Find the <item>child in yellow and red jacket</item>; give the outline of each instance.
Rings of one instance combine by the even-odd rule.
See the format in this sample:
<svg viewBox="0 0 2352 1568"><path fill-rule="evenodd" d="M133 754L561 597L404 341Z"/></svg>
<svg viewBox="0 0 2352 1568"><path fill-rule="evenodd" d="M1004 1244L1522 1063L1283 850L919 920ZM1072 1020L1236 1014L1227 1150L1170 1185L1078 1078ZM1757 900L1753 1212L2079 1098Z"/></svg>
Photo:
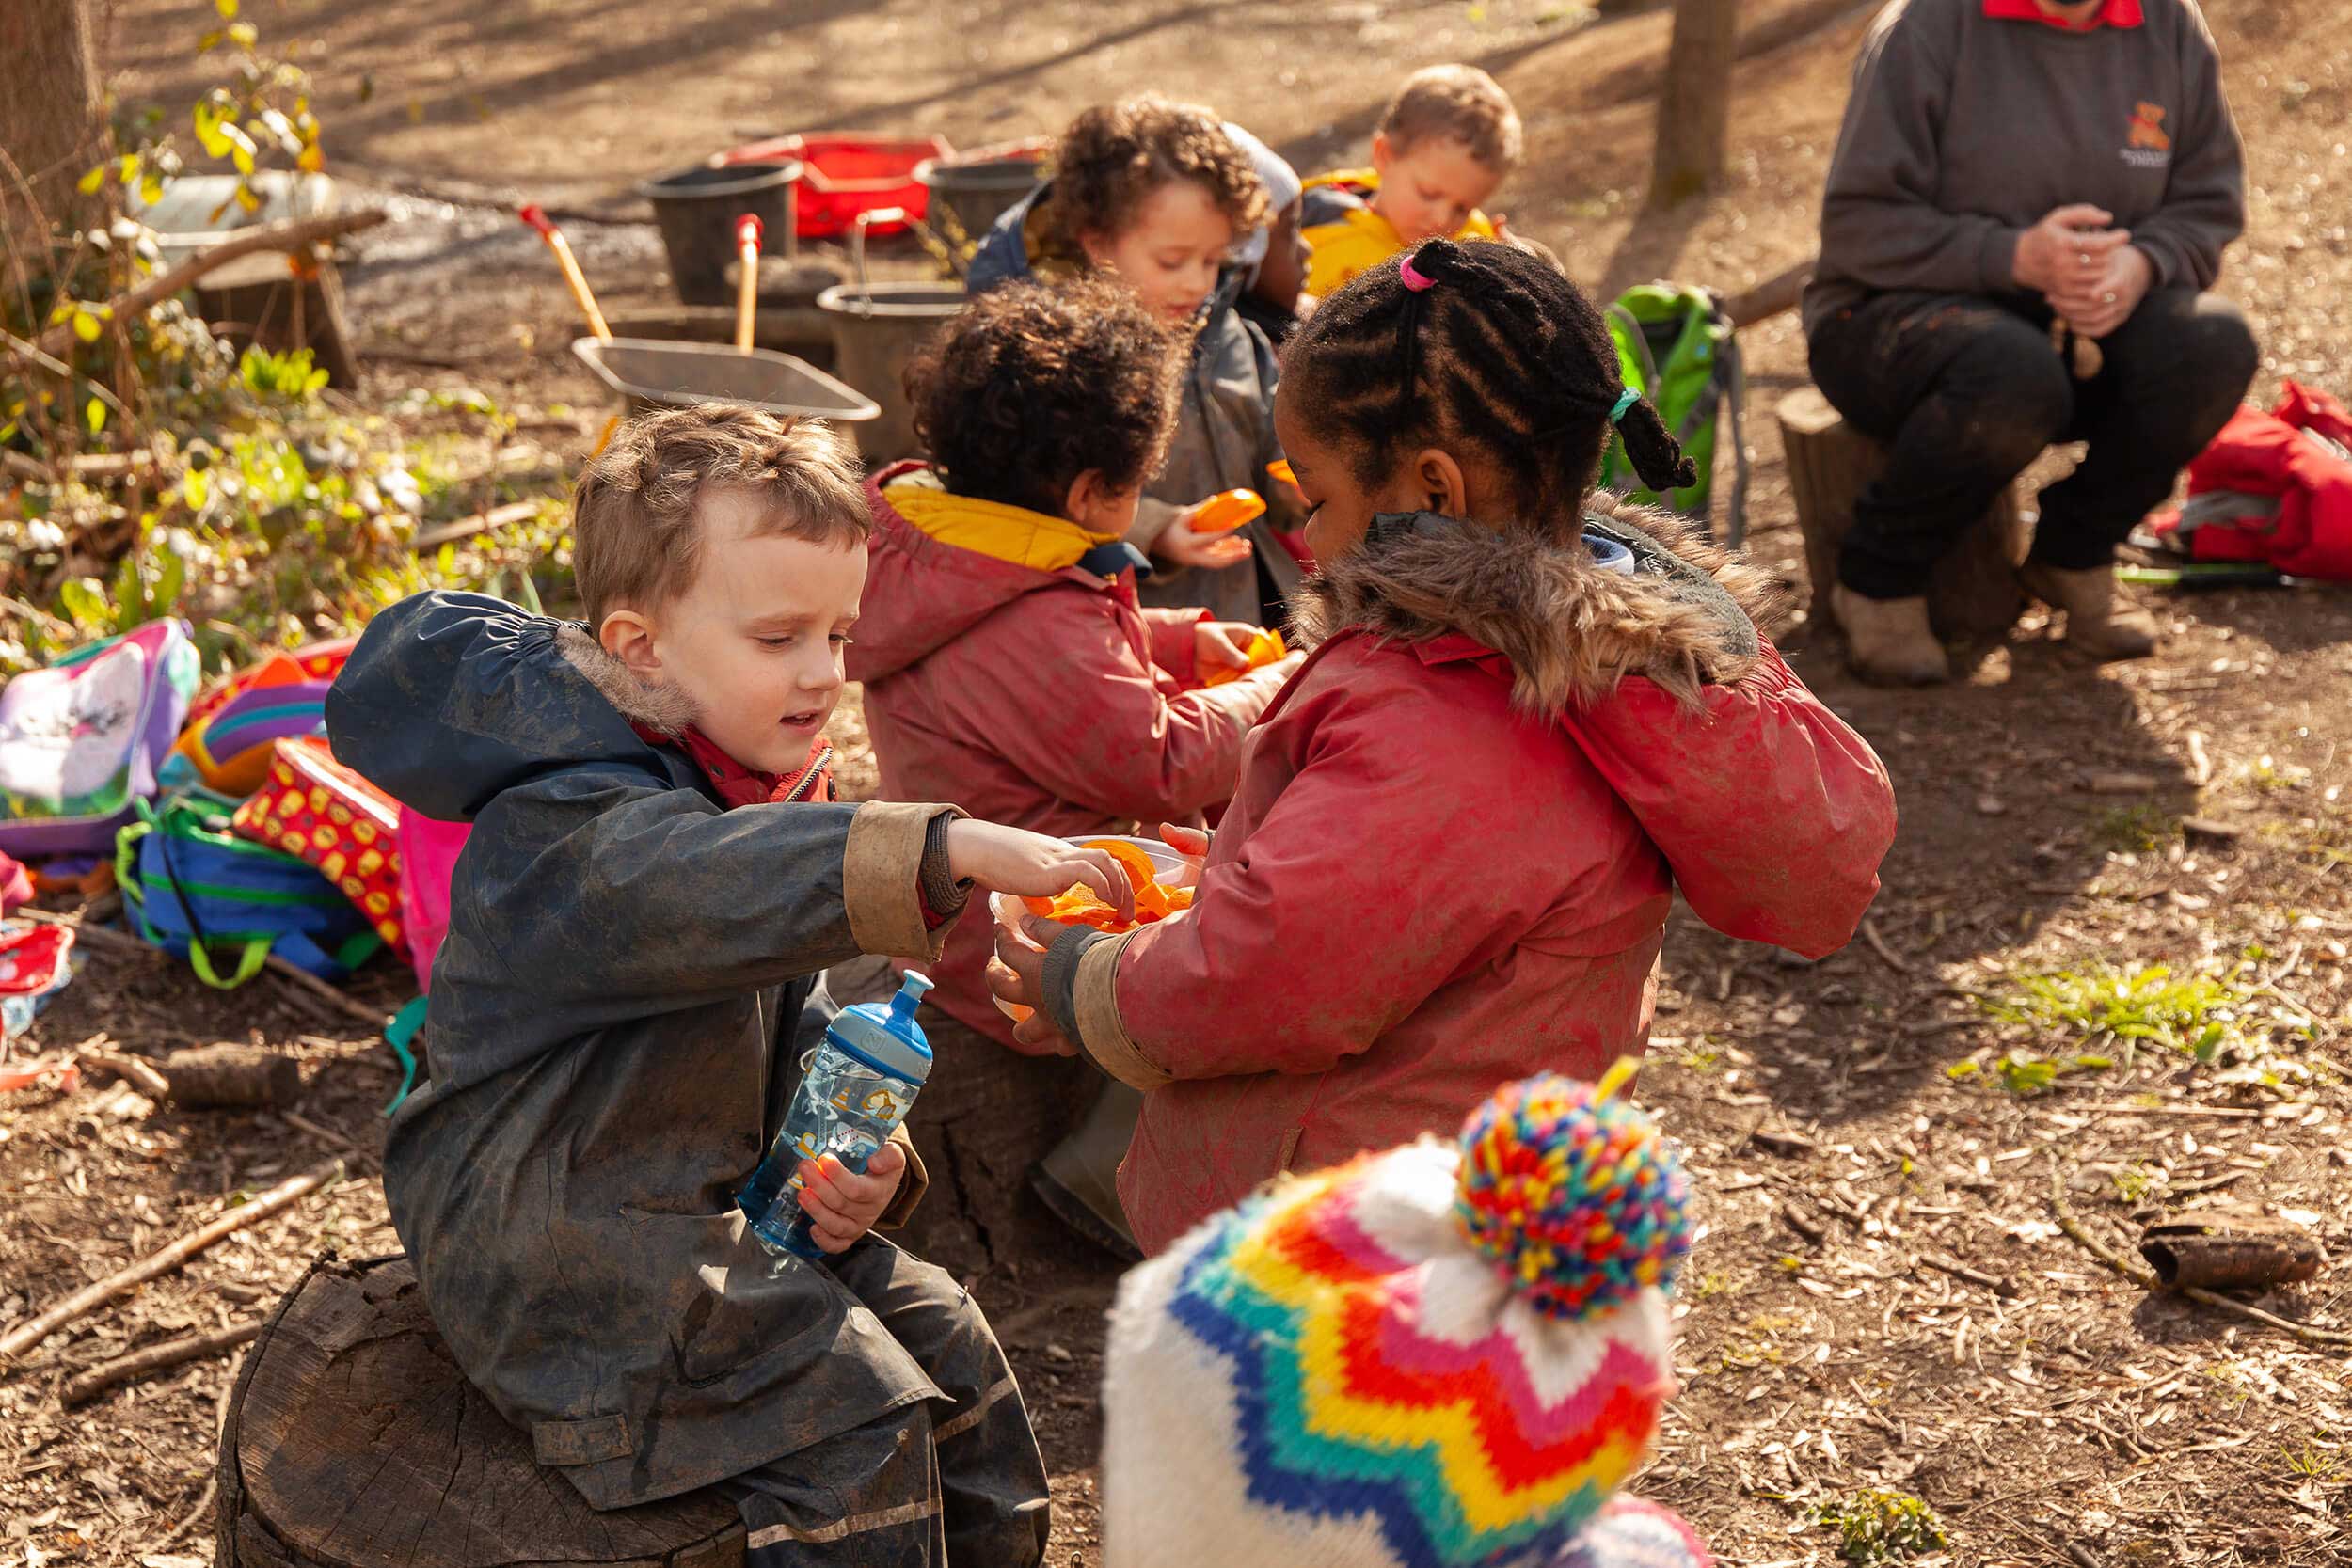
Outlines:
<svg viewBox="0 0 2352 1568"><path fill-rule="evenodd" d="M1298 658L1236 676L1257 628L1194 610L1138 606L1136 578L1150 567L1124 537L1172 432L1189 341L1159 324L1126 287L1085 281L1009 284L971 303L912 368L916 424L931 462L893 466L870 479L869 588L848 657L848 674L861 682L885 800L947 800L1006 823L1065 838L1126 835L1165 819L1194 822L1232 796L1246 735ZM1039 1193L1067 1222L1116 1251L1130 1250L1111 1183L1139 1101L1117 1084L1109 1104L1044 1166ZM959 1023L1010 1047L1013 1024L994 1006L982 978L992 946L989 924L972 920L948 934L931 1001Z"/></svg>
<svg viewBox="0 0 2352 1568"><path fill-rule="evenodd" d="M1316 299L1327 295L1362 272L1432 238L1502 239L1500 225L1482 211L1521 156L1523 138L1520 119L1507 94L1487 72L1468 65L1439 65L1413 73L1392 98L1372 137L1372 167L1324 174L1306 182L1300 229L1311 252L1304 292Z"/></svg>

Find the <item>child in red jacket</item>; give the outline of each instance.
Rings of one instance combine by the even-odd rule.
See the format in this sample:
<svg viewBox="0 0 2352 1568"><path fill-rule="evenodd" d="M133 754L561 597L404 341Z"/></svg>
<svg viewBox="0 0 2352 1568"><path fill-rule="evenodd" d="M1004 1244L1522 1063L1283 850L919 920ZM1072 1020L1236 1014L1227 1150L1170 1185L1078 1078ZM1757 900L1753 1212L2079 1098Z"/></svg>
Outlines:
<svg viewBox="0 0 2352 1568"><path fill-rule="evenodd" d="M1134 834L1139 823L1196 822L1232 795L1245 735L1299 659L1241 673L1256 628L1189 610L1137 608L1136 575L1151 568L1123 538L1173 428L1186 346L1125 289L1078 281L1057 289L1020 282L977 299L912 367L916 425L931 462L891 467L867 483L873 522L866 608L847 659L850 677L861 681L885 800L952 800L991 819L1068 838ZM1116 1250L1129 1251L1112 1184L1138 1100L1116 1084L1099 1114L1045 1164L1040 1193L1058 1213ZM993 1005L982 977L992 945L988 922L970 921L949 934L932 1000L955 1020L1005 1045L1013 1044L1012 1022Z"/></svg>
<svg viewBox="0 0 2352 1568"><path fill-rule="evenodd" d="M1287 351L1276 422L1312 515L1308 534L1322 569L1294 602L1299 626L1321 643L1251 736L1237 793L1215 840L1176 832L1205 857L1192 912L1117 939L1028 921L1043 958L1003 937L991 981L998 995L1041 1008L1021 1035L1077 1051L1147 1096L1120 1191L1142 1245L1154 1251L1279 1171L1318 1167L1458 1121L1500 1083L1542 1068L1589 1079L1646 1045L1665 917L1676 888L1717 929L1818 957L1848 942L1870 898L1895 826L1890 782L1869 746L1804 690L1734 597L1751 580L1661 515L1613 501L1591 488L1613 425L1646 486L1689 484L1692 469L1652 407L1624 388L1602 317L1557 270L1514 247L1434 241L1347 285L1307 320Z"/></svg>

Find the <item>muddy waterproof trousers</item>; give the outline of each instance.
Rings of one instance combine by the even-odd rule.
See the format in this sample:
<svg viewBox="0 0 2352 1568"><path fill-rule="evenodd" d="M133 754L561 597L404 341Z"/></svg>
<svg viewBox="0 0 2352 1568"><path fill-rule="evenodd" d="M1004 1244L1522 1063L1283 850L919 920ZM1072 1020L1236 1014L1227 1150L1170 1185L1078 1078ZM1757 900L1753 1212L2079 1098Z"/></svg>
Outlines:
<svg viewBox="0 0 2352 1568"><path fill-rule="evenodd" d="M1045 1468L1014 1376L977 1305L945 1272L871 1236L824 1263L909 1352L948 1400L914 1404L721 1483L718 1489L735 1502L749 1529L747 1568L1027 1568L1042 1560L1050 1527Z"/></svg>
<svg viewBox="0 0 2352 1568"><path fill-rule="evenodd" d="M1859 496L1837 571L1844 587L1871 599L1923 595L1940 560L2007 486L2053 443L2085 441L2089 450L2073 473L2042 492L2032 559L2054 569L2081 570L2107 565L2133 528L2171 492L2178 471L2201 451L2235 410L2258 366L2259 352L2245 316L2226 299L2186 288L2153 289L2130 318L2100 342L2105 368L2089 381L2076 381L2050 343L2051 310L2038 299L1888 292L1822 319L1809 334L1809 358L1815 383L1851 425L1891 448L1888 467Z"/></svg>

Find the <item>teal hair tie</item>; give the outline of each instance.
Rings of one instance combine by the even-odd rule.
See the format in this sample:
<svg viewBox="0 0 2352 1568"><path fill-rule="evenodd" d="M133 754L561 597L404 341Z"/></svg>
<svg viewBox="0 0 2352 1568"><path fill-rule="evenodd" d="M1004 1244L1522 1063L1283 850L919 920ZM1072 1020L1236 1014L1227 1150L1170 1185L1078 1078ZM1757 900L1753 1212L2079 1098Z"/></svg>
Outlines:
<svg viewBox="0 0 2352 1568"><path fill-rule="evenodd" d="M1627 412L1639 401L1640 395L1636 389L1629 388L1623 390L1615 402L1610 413L1610 421L1613 424L1619 423Z"/></svg>

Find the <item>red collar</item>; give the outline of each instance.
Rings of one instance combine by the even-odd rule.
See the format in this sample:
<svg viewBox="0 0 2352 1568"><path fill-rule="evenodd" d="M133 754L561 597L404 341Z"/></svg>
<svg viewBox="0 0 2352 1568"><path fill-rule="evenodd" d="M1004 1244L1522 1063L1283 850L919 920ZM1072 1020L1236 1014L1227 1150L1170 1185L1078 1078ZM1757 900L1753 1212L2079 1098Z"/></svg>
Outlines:
<svg viewBox="0 0 2352 1568"><path fill-rule="evenodd" d="M2083 24L2077 26L2044 12L2034 0L1983 0L1982 12L1987 18L2038 22L2068 32L2088 32L2103 25L2135 29L2142 24L2144 17L2141 0L2109 0Z"/></svg>
<svg viewBox="0 0 2352 1568"><path fill-rule="evenodd" d="M650 744L679 748L694 762L727 808L772 802L834 802L838 799L832 771L834 751L821 735L813 741L806 764L791 774L770 774L744 768L694 728L674 736L635 724L636 733Z"/></svg>

